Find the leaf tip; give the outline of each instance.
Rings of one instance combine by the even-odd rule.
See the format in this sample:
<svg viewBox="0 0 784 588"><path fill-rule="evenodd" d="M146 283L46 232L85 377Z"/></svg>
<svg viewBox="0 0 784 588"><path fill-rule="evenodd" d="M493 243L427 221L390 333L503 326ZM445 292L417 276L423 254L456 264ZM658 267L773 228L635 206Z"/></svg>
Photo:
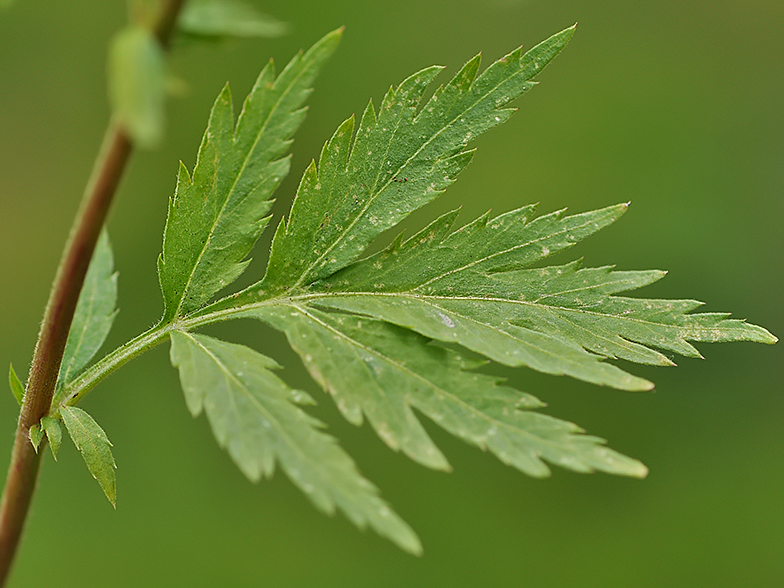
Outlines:
<svg viewBox="0 0 784 588"><path fill-rule="evenodd" d="M219 94L216 100L216 104L218 102L230 102L232 95L231 96L230 82L226 81Z"/></svg>
<svg viewBox="0 0 784 588"><path fill-rule="evenodd" d="M629 472L630 476L640 479L644 479L648 476L649 472L649 468L641 462L636 462Z"/></svg>
<svg viewBox="0 0 784 588"><path fill-rule="evenodd" d="M634 376L630 376L630 380L629 384L621 389L632 392L651 392L656 388L654 383L646 379ZM664 364L664 367L670 367L675 364L669 363ZM664 358L668 361L670 359Z"/></svg>
<svg viewBox="0 0 784 588"><path fill-rule="evenodd" d="M344 25L328 33L311 48L307 51L306 55L311 55L316 54L321 51L326 50L324 56L327 57L332 54L341 40L346 27Z"/></svg>
<svg viewBox="0 0 784 588"><path fill-rule="evenodd" d="M412 541L411 545L404 546L404 549L412 555L420 558L423 554L423 547L419 538L415 536L415 541Z"/></svg>
<svg viewBox="0 0 784 588"><path fill-rule="evenodd" d="M576 22L569 27L568 27L559 33L556 33L556 36L562 37L564 45L570 41L574 34L576 30L578 23Z"/></svg>

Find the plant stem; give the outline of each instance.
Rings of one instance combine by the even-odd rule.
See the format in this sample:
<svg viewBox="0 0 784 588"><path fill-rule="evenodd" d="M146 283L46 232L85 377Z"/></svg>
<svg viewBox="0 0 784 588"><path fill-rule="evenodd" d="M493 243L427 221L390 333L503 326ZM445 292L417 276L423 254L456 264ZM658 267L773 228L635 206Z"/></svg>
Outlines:
<svg viewBox="0 0 784 588"><path fill-rule="evenodd" d="M17 547L33 493L42 454L35 452L29 440L29 429L48 413L50 406L70 326L89 263L115 191L132 149L131 141L121 127L113 123L105 134L104 141L53 284L36 345L17 429L11 463L0 509L0 583L4 582Z"/></svg>
<svg viewBox="0 0 784 588"><path fill-rule="evenodd" d="M131 140L119 124L111 122L105 134L103 144L95 164L56 274L37 340L17 429L7 480L0 506L0 586L5 584L19 541L35 488L42 453L36 453L29 440L29 429L49 412L52 399L69 330L88 267L111 203L132 150ZM162 7L155 33L162 46L167 47L178 15L186 0L171 0Z"/></svg>

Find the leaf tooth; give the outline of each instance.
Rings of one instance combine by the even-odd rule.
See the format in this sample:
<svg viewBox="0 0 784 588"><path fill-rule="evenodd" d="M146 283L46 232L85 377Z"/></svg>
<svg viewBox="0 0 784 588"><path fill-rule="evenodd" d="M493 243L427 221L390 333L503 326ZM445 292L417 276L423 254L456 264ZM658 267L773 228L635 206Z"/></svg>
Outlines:
<svg viewBox="0 0 784 588"><path fill-rule="evenodd" d="M465 169L472 159L476 152L476 148L464 151L460 151L449 156L437 159L434 168L433 176L436 176L433 183L436 186L431 186L432 191L439 190L439 194L456 180L457 175Z"/></svg>
<svg viewBox="0 0 784 588"><path fill-rule="evenodd" d="M190 186L193 181L189 171L184 162L180 159L178 170L177 182L174 194L172 198L170 198L170 202L176 204L178 202L180 194L184 186Z"/></svg>
<svg viewBox="0 0 784 588"><path fill-rule="evenodd" d="M321 152L318 164L319 179L329 194L332 184L344 174L347 167L350 145L355 122L355 118L353 114L337 128L333 135L324 145Z"/></svg>
<svg viewBox="0 0 784 588"><path fill-rule="evenodd" d="M476 78L481 62L481 53L475 56L468 61L464 65L438 95L438 111L441 113L449 113L455 103L470 90Z"/></svg>
<svg viewBox="0 0 784 588"><path fill-rule="evenodd" d="M444 244L452 245L452 241L459 242L466 239L470 239L473 234L477 231L482 231L486 229L488 224L491 211L488 210L477 218L454 231L448 237L444 239Z"/></svg>
<svg viewBox="0 0 784 588"><path fill-rule="evenodd" d="M577 25L576 24L568 28L553 35L535 46L520 58L520 67L529 71L531 76L536 75L548 65L552 60L568 43L574 34Z"/></svg>
<svg viewBox="0 0 784 588"><path fill-rule="evenodd" d="M379 117L383 117L387 111L391 110L395 104L396 98L396 94L394 86L390 86L383 99L379 111Z"/></svg>
<svg viewBox="0 0 784 588"><path fill-rule="evenodd" d="M324 36L305 52L301 50L296 55L285 67L276 78L272 89L277 90L281 87L285 87L291 83L290 77L300 74L301 64L308 64L309 74L312 75L322 67L323 63L331 57L338 45L342 37L344 27L340 27Z"/></svg>
<svg viewBox="0 0 784 588"><path fill-rule="evenodd" d="M256 100L261 100L267 96L274 83L275 77L275 67L274 60L271 58L261 71L254 84L252 89L243 102L243 106L239 115L235 131L235 137L241 135L245 127L247 117L252 116Z"/></svg>
<svg viewBox="0 0 784 588"><path fill-rule="evenodd" d="M517 112L517 108L497 108L493 113L493 121L489 124L487 128L490 128L494 126L499 125L507 121L511 116Z"/></svg>
<svg viewBox="0 0 784 588"><path fill-rule="evenodd" d="M435 65L423 69L413 74L401 82L397 88L395 93L397 98L409 106L414 106L418 104L427 88L433 80L444 68L444 66Z"/></svg>
<svg viewBox="0 0 784 588"><path fill-rule="evenodd" d="M289 216L289 224L291 224L291 219L300 213L301 208L308 205L307 199L302 196L311 191L319 189L318 182L318 168L315 160L311 160L303 175L299 185L293 202L291 208Z"/></svg>
<svg viewBox="0 0 784 588"><path fill-rule="evenodd" d="M353 171L352 167L357 167L357 162L363 162L368 155L367 151L368 149L367 145L372 142L372 137L376 122L376 115L372 98L368 103L362 115L351 149L348 165L348 169Z"/></svg>
<svg viewBox="0 0 784 588"><path fill-rule="evenodd" d="M520 61L523 55L523 46L519 46L498 60L501 64L509 64L514 63Z"/></svg>
<svg viewBox="0 0 784 588"><path fill-rule="evenodd" d="M234 125L233 104L232 95L229 82L226 82L217 97L213 105L208 121L205 135L212 136L217 136L225 134L229 134L233 137Z"/></svg>
<svg viewBox="0 0 784 588"><path fill-rule="evenodd" d="M500 214L492 219L488 224L488 228L502 228L508 230L513 227L518 227L522 228L526 226L535 213L537 206L536 204L532 204Z"/></svg>
<svg viewBox="0 0 784 588"><path fill-rule="evenodd" d="M388 249L389 252L397 252L402 248L405 231L400 231L393 240Z"/></svg>
<svg viewBox="0 0 784 588"><path fill-rule="evenodd" d="M439 103L444 93L445 89L444 85L439 85L434 92L428 101L417 116L415 120L417 123L420 122L420 117L426 116L424 117L430 116L431 113L439 107Z"/></svg>
<svg viewBox="0 0 784 588"><path fill-rule="evenodd" d="M778 340L778 338L766 329L760 326L746 323L745 319L741 321L744 327L746 340L766 344L775 344Z"/></svg>
<svg viewBox="0 0 784 588"><path fill-rule="evenodd" d="M404 250L413 248L427 240L434 244L438 244L442 243L454 224L459 214L460 209L455 209L442 215L428 225L423 229L405 241L403 245ZM403 233L400 233L401 238Z"/></svg>
<svg viewBox="0 0 784 588"><path fill-rule="evenodd" d="M487 96L491 94L496 95L494 104L496 108L502 107L516 97L523 90L528 87L519 81L526 76L520 77L519 57L522 52L520 47L500 59L490 64L475 80L471 88L471 95L474 97ZM504 93L499 93L500 88L511 81L515 84L520 84L519 89L510 94Z"/></svg>

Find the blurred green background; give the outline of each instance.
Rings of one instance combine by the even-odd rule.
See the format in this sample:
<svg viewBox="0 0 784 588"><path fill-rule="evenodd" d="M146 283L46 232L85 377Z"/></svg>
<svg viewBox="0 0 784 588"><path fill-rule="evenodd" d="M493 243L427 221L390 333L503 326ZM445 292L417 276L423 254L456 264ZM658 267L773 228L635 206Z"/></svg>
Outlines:
<svg viewBox="0 0 784 588"><path fill-rule="evenodd" d="M646 481L555 471L551 479L533 480L426 424L454 466L453 474L433 473L386 449L369 428L347 426L276 335L256 324L234 323L212 332L251 345L286 364L285 379L321 399L316 411L402 516L418 531L426 547L423 558L410 557L370 532L358 532L341 515L330 519L317 512L283 475L255 486L246 481L213 440L205 419L191 420L164 347L126 366L97 389L84 403L113 440L118 468L118 509L114 512L69 442L56 465L47 455L11 586L230 586L343 587L784 586L784 345L701 345L706 361L680 359L678 369L630 368L657 383L656 393L625 393L521 370L492 370L549 403L548 412L578 423L651 467ZM188 96L170 103L167 138L159 150L135 154L109 221L120 277L120 312L106 348L116 346L152 324L162 311L154 266L179 158L192 166L211 102L227 79L231 82L237 105L270 55L280 64L333 28L347 25L343 44L317 83L308 118L296 139L292 173L277 194L276 215L286 211L303 168L341 121L414 71L437 62L449 67L444 80L479 50L488 63L522 43L528 47L578 20L578 32L565 52L539 77L542 84L516 103L522 109L509 123L480 138L474 162L446 195L406 223L411 228L462 204L464 222L491 207L497 213L534 201L544 213L566 206L576 212L630 200L633 206L621 221L553 261L585 256L586 265L616 264L621 269L668 268L669 276L640 295L701 298L711 311L729 310L781 336L784 234L784 5L780 0L646 1L403 0L396 2L258 1L259 7L294 26L286 38L176 47L170 69L190 84ZM108 116L105 94L105 49L112 34L126 22L124 2L20 0L0 17L0 373L10 361L25 374L55 268ZM11 393L0 394L0 468L5 473L17 414ZM267 234L243 283L262 274Z"/></svg>

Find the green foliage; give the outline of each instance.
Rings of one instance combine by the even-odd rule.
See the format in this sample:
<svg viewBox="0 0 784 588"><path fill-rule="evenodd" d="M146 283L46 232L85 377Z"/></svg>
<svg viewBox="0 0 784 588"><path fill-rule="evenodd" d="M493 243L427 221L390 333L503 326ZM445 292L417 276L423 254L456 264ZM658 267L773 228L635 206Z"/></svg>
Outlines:
<svg viewBox="0 0 784 588"><path fill-rule="evenodd" d="M117 312L116 308L117 296L117 275L114 271L113 255L107 232L104 230L98 240L77 305L67 341L60 369L53 406L57 406L61 399L65 387L77 377L102 346L110 330Z"/></svg>
<svg viewBox="0 0 784 588"><path fill-rule="evenodd" d="M53 455L56 461L57 456L62 440L62 429L60 425L60 421L54 418L46 416L41 419L41 426L46 434Z"/></svg>
<svg viewBox="0 0 784 588"><path fill-rule="evenodd" d="M640 478L648 474L644 464L613 451L575 425L535 411L545 405L537 398L504 385L500 379L475 372L488 359L625 390L650 390L654 385L607 361L618 359L650 365L673 365L663 352L700 357L690 342L749 341L772 343L777 339L762 328L716 313L693 314L699 301L631 298L617 295L656 282L665 272L582 268L579 262L539 268L537 264L611 224L627 210L626 203L568 217L562 210L535 218L533 205L490 218L487 214L454 231L457 211L449 212L406 241L401 234L385 250L360 258L376 237L442 193L471 160L470 140L512 116L507 104L535 85L532 80L565 46L575 30L572 26L523 54L519 48L479 73L480 57L470 60L450 82L424 98L440 67L425 68L388 91L377 112L371 101L355 132L353 116L341 125L303 176L288 220L278 223L264 279L243 290L210 303L247 268L249 253L269 221L270 197L289 170L288 147L306 112L302 106L316 76L337 45L341 31L330 33L276 75L272 63L263 69L235 122L228 85L215 101L192 175L181 163L175 195L170 202L158 270L164 305L162 321L91 368L83 369L103 341L114 314L116 287L108 241L104 236L93 260L69 341L54 407L110 500L115 503L114 463L106 436L89 415L71 406L108 373L154 345L170 339L172 365L178 369L188 408L194 417L205 412L218 442L252 482L273 475L276 462L317 507L330 514L338 508L359 527L369 526L411 553L422 551L417 536L381 499L350 458L301 406L315 402L307 393L290 388L275 373L277 362L251 349L193 333L200 326L234 318L253 317L284 333L315 381L332 396L345 419L358 426L366 418L386 445L429 467L448 471L450 464L424 430L414 408L451 433L532 476L548 476L550 463L580 472L601 471ZM54 418L42 423L54 451L60 424Z"/></svg>
<svg viewBox="0 0 784 588"><path fill-rule="evenodd" d="M149 29L141 26L130 26L119 32L112 41L109 54L108 67L108 94L115 117L125 128L136 144L146 148L152 148L158 145L163 136L165 121L164 107L166 91L166 85L163 50Z"/></svg>
<svg viewBox="0 0 784 588"><path fill-rule="evenodd" d="M618 218L628 206L620 205L564 218L562 210L528 222L534 207L522 208L489 220L485 216L454 232L449 232L457 211L445 215L403 244L400 238L387 249L353 265L310 288L309 303L370 316L412 329L436 340L458 343L508 366L526 366L549 374L565 374L593 383L628 390L650 390L654 385L601 361L610 358L655 365L673 365L669 359L651 346L690 357L701 357L689 341L726 341L747 340L766 343L775 341L765 329L716 313L687 315L702 303L689 300L656 300L619 297L612 295L644 286L664 277L664 271L620 272L608 268L579 269L579 263L535 269L522 269L572 245Z"/></svg>
<svg viewBox="0 0 784 588"><path fill-rule="evenodd" d="M41 420L40 424L35 424L30 427L29 432L29 439L37 454L44 435L45 433L50 445L55 461L57 458L57 453L61 444L62 438L62 429L58 420L49 416L45 416Z"/></svg>
<svg viewBox="0 0 784 588"><path fill-rule="evenodd" d="M43 436L43 432L40 426L36 424L31 426L29 430L29 435L30 441L34 448L37 454Z"/></svg>
<svg viewBox="0 0 784 588"><path fill-rule="evenodd" d="M533 476L547 476L550 472L541 459L584 473L597 469L618 474L643 477L648 473L644 465L603 447L600 439L579 434L582 430L573 424L529 411L545 405L534 397L502 385L498 379L465 371L481 366L483 362L431 344L424 337L381 321L338 313L326 313L305 305L275 306L262 308L255 314L286 333L291 345L300 355L311 374L325 390L331 392L343 414L351 422L361 425L363 412L383 440L392 448L429 467L449 469L446 459L428 437L411 409L416 408L451 433L492 452L505 463Z"/></svg>
<svg viewBox="0 0 784 588"><path fill-rule="evenodd" d="M371 101L364 113L352 145L354 118L350 118L341 125L322 151L318 168L314 162L306 171L293 204L289 221L279 225L273 242L267 273L261 287L265 292L278 293L291 290L328 276L352 262L375 237L442 193L470 161L474 151L464 151L468 141L509 118L515 110L502 107L535 85L531 80L567 43L575 29L570 28L550 38L524 55L520 48L493 64L477 77L481 57L471 59L445 87L440 87L418 113L417 107L427 88L442 68L435 66L420 71L388 91L377 114Z"/></svg>
<svg viewBox="0 0 784 588"><path fill-rule="evenodd" d="M223 342L212 338L174 331L171 335L171 363L178 368L188 407L194 417L205 410L219 444L226 449L246 476L252 480L271 476L277 459L290 478L321 510L332 513L337 505L356 524L363 528L368 523L382 535L388 537L407 550L416 553L422 550L415 533L377 496L377 489L356 471L353 461L337 444L334 439L317 430L324 425L295 406L314 402L305 392L291 389L270 370L281 368L273 360L246 347Z"/></svg>
<svg viewBox="0 0 784 588"><path fill-rule="evenodd" d="M109 501L116 507L116 484L115 473L116 465L110 448L112 445L105 433L89 414L77 407L62 407L60 411L67 430L74 444L81 453L90 472L100 485Z"/></svg>
<svg viewBox="0 0 784 588"><path fill-rule="evenodd" d="M286 34L289 29L288 25L270 16L260 12L251 5L233 0L193 0L188 2L177 23L180 31L189 35L211 38L232 37L258 37L275 38Z"/></svg>
<svg viewBox="0 0 784 588"><path fill-rule="evenodd" d="M22 384L15 371L12 364L9 364L9 386L15 398L20 406L22 405L25 392L24 385Z"/></svg>
<svg viewBox="0 0 784 588"><path fill-rule="evenodd" d="M199 152L193 175L181 163L175 196L170 201L162 254L159 260L159 277L165 303L164 323L199 308L218 291L238 278L250 261L244 260L269 220L266 216L271 206L269 197L289 171L290 159L286 154L291 143L291 137L305 118L303 103L312 90L310 86L324 63L334 51L343 31L339 30L324 37L306 53L297 55L276 78L272 61L263 69L245 103L235 127L230 89L226 86L215 102Z"/></svg>

